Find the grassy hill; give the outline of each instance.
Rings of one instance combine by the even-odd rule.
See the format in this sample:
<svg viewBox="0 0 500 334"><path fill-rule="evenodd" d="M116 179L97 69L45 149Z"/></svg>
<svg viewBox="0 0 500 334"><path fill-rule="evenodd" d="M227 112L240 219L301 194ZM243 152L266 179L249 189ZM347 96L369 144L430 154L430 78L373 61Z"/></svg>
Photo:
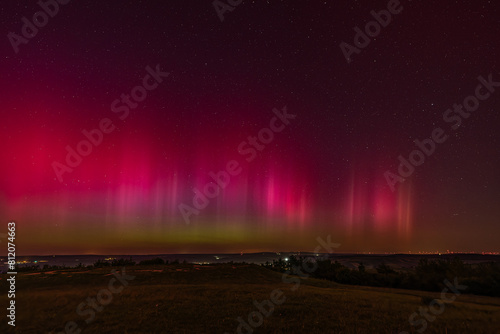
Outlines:
<svg viewBox="0 0 500 334"><path fill-rule="evenodd" d="M16 300L17 310L16 327L6 326L6 320L1 321L0 333L60 333L69 321L74 321L84 333L237 333L238 316L248 322L248 315L257 309L252 302L260 302L271 297L273 290L280 289L285 300L281 305L274 305L274 312L268 317L263 316L262 326L250 329L258 333L397 333L404 330L414 334L423 325L411 326L408 321L409 316L421 307L427 307L433 298L440 298L440 293L340 285L332 282L308 278L288 277L291 282L283 282L282 274L254 265L240 265L222 264L211 266L181 265L134 266L126 268L126 274L135 276L122 291L115 294L103 292L100 296L106 305L96 304L102 308L88 324L84 321L90 319L90 307L82 308L88 312L83 316L76 313L78 305L87 302L87 298L96 298L101 289L109 289L109 283L115 276L111 273L112 267L89 270L73 269L42 273L18 273ZM500 333L500 299L461 294L454 303L446 304L444 312L433 321L428 321L425 333ZM7 305L7 296L4 292L0 297L1 306ZM1 279L2 291L7 291L5 277ZM114 289L120 289L121 283L113 281ZM70 326L68 333L79 333ZM251 333L243 328L242 333Z"/></svg>

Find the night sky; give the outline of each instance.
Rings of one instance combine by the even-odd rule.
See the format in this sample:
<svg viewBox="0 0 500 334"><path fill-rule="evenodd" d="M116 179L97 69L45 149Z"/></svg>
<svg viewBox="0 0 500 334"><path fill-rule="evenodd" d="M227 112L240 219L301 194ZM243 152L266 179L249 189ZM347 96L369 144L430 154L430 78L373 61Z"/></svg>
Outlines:
<svg viewBox="0 0 500 334"><path fill-rule="evenodd" d="M388 9L388 1L244 1L224 13L222 22L212 1L73 1L46 9L54 16L39 15L37 33L22 25L32 25L34 14L43 9L34 1L9 1L0 5L1 26L4 36L0 52L0 87L2 99L0 130L0 232L6 233L8 220L17 222L17 253L22 254L120 254L291 251L313 251L317 236L341 243L338 252L500 251L498 237L500 230L500 116L500 70L499 65L500 5L494 1L390 1L391 21L374 37L354 39L357 27L364 31L367 23L376 19L369 13ZM418 148L414 140L426 141L429 154L411 152ZM229 176L229 182L214 183L210 173ZM203 201L203 187L219 193ZM73 155L67 163L68 150L82 151L81 161ZM413 160L419 166L400 165L399 155L405 161ZM353 51L346 60L341 44ZM407 173L403 180L398 168Z"/></svg>

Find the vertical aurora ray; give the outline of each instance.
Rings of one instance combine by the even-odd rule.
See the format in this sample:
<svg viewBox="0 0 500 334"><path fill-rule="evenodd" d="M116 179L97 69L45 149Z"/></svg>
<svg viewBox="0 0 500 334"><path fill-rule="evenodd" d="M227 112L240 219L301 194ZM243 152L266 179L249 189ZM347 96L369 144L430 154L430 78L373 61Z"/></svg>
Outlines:
<svg viewBox="0 0 500 334"><path fill-rule="evenodd" d="M362 182L362 178L356 178L353 172L347 188L344 205L344 217L346 233L351 236L362 232L368 227L372 228L377 233L386 233L397 232L398 235L408 238L411 236L412 214L412 190L411 181L397 189L394 193L384 183L372 184L367 184Z"/></svg>

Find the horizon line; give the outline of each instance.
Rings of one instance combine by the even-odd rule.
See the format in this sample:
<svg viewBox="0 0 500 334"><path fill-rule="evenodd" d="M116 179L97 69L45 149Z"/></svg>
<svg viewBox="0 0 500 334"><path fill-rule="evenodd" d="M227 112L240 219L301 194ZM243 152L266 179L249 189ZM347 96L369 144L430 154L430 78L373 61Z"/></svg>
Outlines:
<svg viewBox="0 0 500 334"><path fill-rule="evenodd" d="M16 258L22 257L45 256L51 257L58 256L144 256L177 255L240 255L240 256L244 255L261 254L268 253L280 255L276 253L311 254L319 254L324 255L328 254L332 255L336 254L341 255L460 255L458 254L467 255L500 255L500 251L462 252L414 252L408 251L407 253L399 252L346 252L324 253L318 253L307 251L265 251L261 252L224 253L222 252L212 253L164 253L142 254L113 254L109 253L99 254L42 254L16 255Z"/></svg>

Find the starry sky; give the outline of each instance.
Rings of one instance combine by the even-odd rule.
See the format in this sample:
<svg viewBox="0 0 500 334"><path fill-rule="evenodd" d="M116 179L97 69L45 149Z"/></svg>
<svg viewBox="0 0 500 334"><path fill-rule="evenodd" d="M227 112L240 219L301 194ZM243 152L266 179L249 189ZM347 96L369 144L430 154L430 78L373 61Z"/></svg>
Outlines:
<svg viewBox="0 0 500 334"><path fill-rule="evenodd" d="M500 99L500 71L499 64L500 6L494 1L346 1L239 1L213 3L209 1L61 1L57 10L50 0L45 0L48 14L35 14L43 9L34 1L12 1L0 4L1 28L5 36L0 44L0 87L2 94L0 150L0 232L6 232L8 221L16 221L18 254L127 254L286 251L313 251L320 236L342 244L338 252L500 251L497 237L500 231L499 115ZM431 154L414 153L412 174L400 157L408 163L417 144L434 136L445 142L435 142ZM385 27L371 25L371 38L364 28L381 10L395 9ZM466 100L474 111L452 110ZM475 104L478 84L482 100ZM218 184L211 175L222 175ZM203 195L206 187L212 198Z"/></svg>

